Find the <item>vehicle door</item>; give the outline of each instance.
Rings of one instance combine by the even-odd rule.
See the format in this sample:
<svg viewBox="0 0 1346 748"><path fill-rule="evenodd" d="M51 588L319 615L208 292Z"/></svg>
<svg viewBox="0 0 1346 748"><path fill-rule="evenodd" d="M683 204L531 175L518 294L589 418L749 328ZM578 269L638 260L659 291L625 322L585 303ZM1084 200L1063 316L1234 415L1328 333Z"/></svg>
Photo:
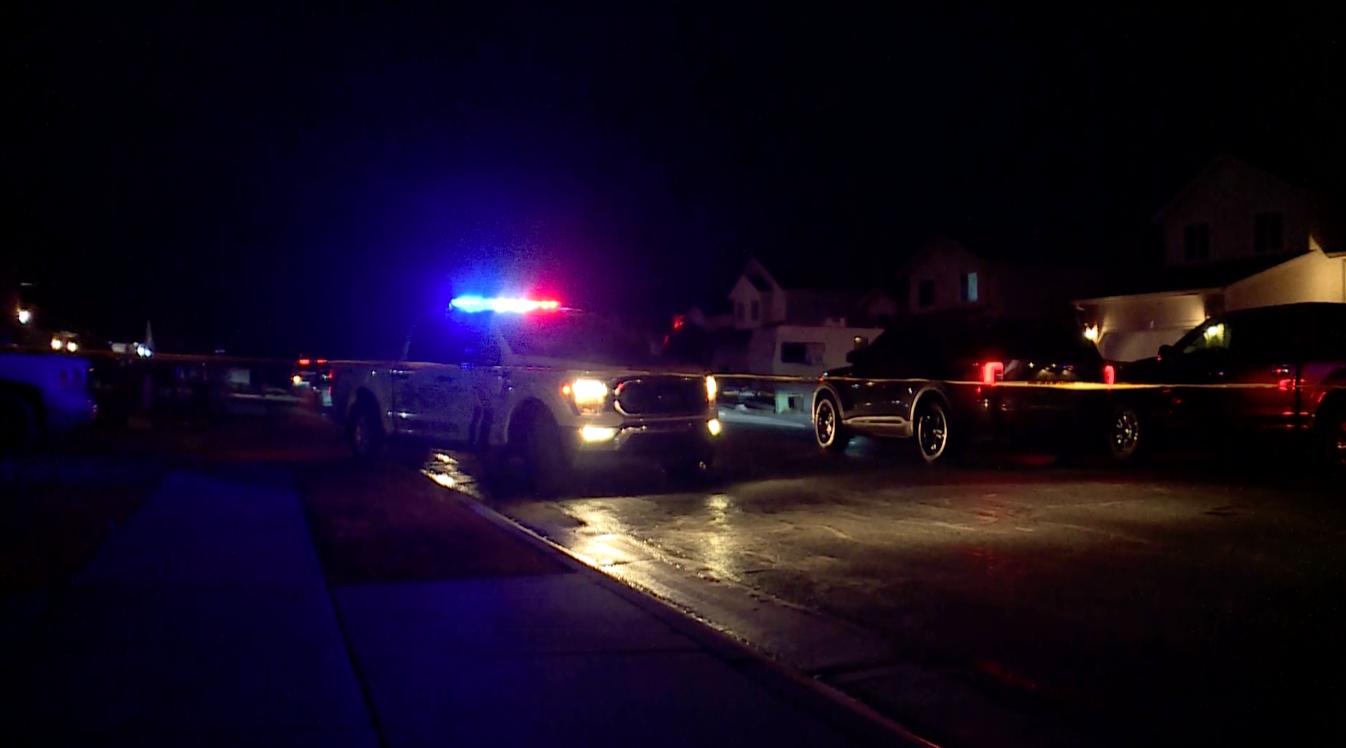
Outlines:
<svg viewBox="0 0 1346 748"><path fill-rule="evenodd" d="M1203 440L1214 434L1224 433L1230 424L1223 406L1226 399L1224 389L1229 385L1230 343L1233 328L1228 317L1212 318L1188 333L1173 346L1161 349L1160 361L1155 377L1163 403L1162 416L1166 430L1186 435L1194 435Z"/></svg>
<svg viewBox="0 0 1346 748"><path fill-rule="evenodd" d="M992 388L997 427L1001 430L1000 436L1015 444L1038 444L1060 447L1095 433L1102 417L1100 411L1106 400L1105 393L1096 387L1102 386L1104 362L1093 345L1083 337L1080 326L1073 325L1056 327L1044 325L1035 331L1019 336L1005 364L1003 380Z"/></svg>
<svg viewBox="0 0 1346 748"><path fill-rule="evenodd" d="M472 331L453 319L434 320L418 325L410 337L404 361L392 372L394 400L393 419L399 432L446 442L463 440L467 432L461 417L463 402L470 395L470 384L462 374L460 364L468 347Z"/></svg>
<svg viewBox="0 0 1346 748"><path fill-rule="evenodd" d="M1223 377L1228 386L1216 389L1216 404L1235 433L1262 433L1288 429L1296 425L1301 355L1311 331L1298 316L1294 307L1271 307L1230 314L1226 324L1228 354L1224 362Z"/></svg>

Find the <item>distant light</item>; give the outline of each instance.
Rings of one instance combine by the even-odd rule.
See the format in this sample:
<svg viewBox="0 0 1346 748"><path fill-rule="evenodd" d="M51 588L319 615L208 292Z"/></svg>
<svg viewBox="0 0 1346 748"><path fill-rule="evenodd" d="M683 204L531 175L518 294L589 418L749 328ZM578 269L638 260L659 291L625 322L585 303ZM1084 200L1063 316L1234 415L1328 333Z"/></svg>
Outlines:
<svg viewBox="0 0 1346 748"><path fill-rule="evenodd" d="M1089 342L1097 343L1100 337L1100 330L1099 326L1095 324L1096 325L1088 325L1084 328L1083 335L1085 339L1091 341Z"/></svg>
<svg viewBox="0 0 1346 748"><path fill-rule="evenodd" d="M67 351L72 353L76 352L80 348L77 342L73 340L70 340L65 343L65 347Z"/></svg>
<svg viewBox="0 0 1346 748"><path fill-rule="evenodd" d="M64 342L58 337L53 337L50 342L50 346L52 350L56 351L60 351L64 346Z"/></svg>
<svg viewBox="0 0 1346 748"><path fill-rule="evenodd" d="M559 301L553 300L537 300L518 297L485 297L474 295L455 297L450 303L450 308L469 313L475 313L487 311L501 313L525 313L543 310L555 310L559 308Z"/></svg>
<svg viewBox="0 0 1346 748"><path fill-rule="evenodd" d="M705 377L705 386L709 403L715 403L717 399L718 389L718 384L716 379L712 374Z"/></svg>
<svg viewBox="0 0 1346 748"><path fill-rule="evenodd" d="M617 432L617 428L591 425L586 425L581 428L580 434L583 441L587 443L605 442L610 441L615 438Z"/></svg>
<svg viewBox="0 0 1346 748"><path fill-rule="evenodd" d="M293 385L298 386L302 385L303 380L300 374L293 375L291 380Z"/></svg>
<svg viewBox="0 0 1346 748"><path fill-rule="evenodd" d="M312 363L311 359L306 357L297 359L297 364L302 367L307 367Z"/></svg>
<svg viewBox="0 0 1346 748"><path fill-rule="evenodd" d="M711 436L719 436L722 431L722 425L719 419L711 419L707 421L707 429Z"/></svg>
<svg viewBox="0 0 1346 748"><path fill-rule="evenodd" d="M152 351L148 346L143 343L135 343L135 352L138 357L143 358L148 358L152 356Z"/></svg>
<svg viewBox="0 0 1346 748"><path fill-rule="evenodd" d="M26 325L32 320L32 313L30 309L24 308L17 308L17 320L20 325Z"/></svg>

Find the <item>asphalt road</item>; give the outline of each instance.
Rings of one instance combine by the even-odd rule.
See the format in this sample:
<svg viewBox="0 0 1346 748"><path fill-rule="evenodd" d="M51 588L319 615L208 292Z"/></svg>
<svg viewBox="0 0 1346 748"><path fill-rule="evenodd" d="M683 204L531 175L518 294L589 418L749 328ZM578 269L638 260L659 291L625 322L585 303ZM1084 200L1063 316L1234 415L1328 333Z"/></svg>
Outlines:
<svg viewBox="0 0 1346 748"><path fill-rule="evenodd" d="M721 478L706 486L677 486L647 471L631 470L589 479L570 497L546 501L482 495L451 454L432 458L430 473L443 485L477 494L495 508L592 563L852 695L937 741L954 745L1221 744L1261 737L1269 740L1341 738L1336 712L1341 700L1346 544L1346 489L1324 478L1288 480L1301 466L1178 460L1144 469L1062 468L1043 455L993 455L956 467L927 467L910 458L904 445L861 441L841 460L817 455L807 431L732 424L726 430Z"/></svg>

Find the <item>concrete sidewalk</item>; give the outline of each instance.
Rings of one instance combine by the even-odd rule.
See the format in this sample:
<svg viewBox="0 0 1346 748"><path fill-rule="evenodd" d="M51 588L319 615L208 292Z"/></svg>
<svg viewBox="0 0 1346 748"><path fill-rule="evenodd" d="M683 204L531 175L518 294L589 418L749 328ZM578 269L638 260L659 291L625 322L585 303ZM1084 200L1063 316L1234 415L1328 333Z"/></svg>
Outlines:
<svg viewBox="0 0 1346 748"><path fill-rule="evenodd" d="M613 591L592 575L559 566L556 573L357 584L328 590L290 477L281 469L244 469L215 473L175 473L107 544L55 608L31 650L30 668L8 676L24 693L5 707L7 732L41 744L118 745L454 746L497 745L721 745L731 743L836 746L877 735L806 689L783 687L752 658L669 626L666 617ZM509 541L508 532L479 517L461 533L493 533Z"/></svg>

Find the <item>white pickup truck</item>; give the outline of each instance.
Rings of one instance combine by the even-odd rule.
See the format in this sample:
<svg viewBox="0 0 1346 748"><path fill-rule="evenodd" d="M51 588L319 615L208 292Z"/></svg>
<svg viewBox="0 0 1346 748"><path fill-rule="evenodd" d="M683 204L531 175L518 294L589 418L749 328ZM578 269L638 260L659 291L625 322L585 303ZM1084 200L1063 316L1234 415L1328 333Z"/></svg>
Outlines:
<svg viewBox="0 0 1346 748"><path fill-rule="evenodd" d="M27 446L45 435L53 435L89 425L94 418L95 408L88 381L90 362L82 357L15 350L0 350L0 449Z"/></svg>
<svg viewBox="0 0 1346 748"><path fill-rule="evenodd" d="M705 469L713 461L713 445L721 427L716 415L716 382L709 374L661 366L643 344L598 316L560 307L556 302L462 296L454 300L445 316L419 325L410 335L402 360L394 362L333 362L332 413L344 424L352 450L359 459L372 457L389 437L410 438L522 458L534 488L546 493L561 489L572 468L624 455L657 460L673 471L692 473Z"/></svg>

